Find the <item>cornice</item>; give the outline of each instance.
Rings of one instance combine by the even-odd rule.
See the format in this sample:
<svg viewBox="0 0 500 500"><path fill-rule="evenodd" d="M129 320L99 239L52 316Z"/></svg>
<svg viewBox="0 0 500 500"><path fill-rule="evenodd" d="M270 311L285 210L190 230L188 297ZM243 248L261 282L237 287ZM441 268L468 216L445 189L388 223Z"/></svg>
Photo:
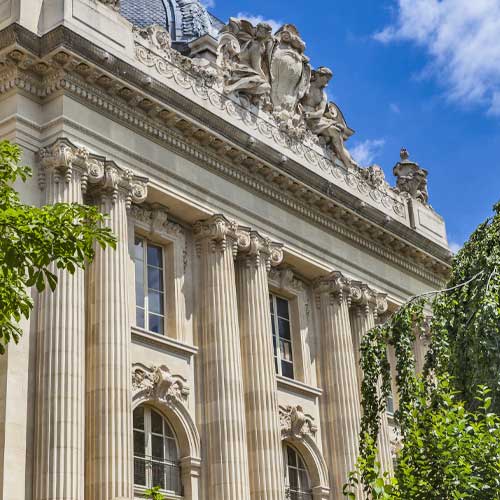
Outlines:
<svg viewBox="0 0 500 500"><path fill-rule="evenodd" d="M263 162L263 155L252 146L251 152L236 147L224 137L213 133L213 117L189 100L173 93L172 89L158 83L146 84L144 77L136 85L147 88L145 93L127 87L122 80L132 77L122 66L137 74L137 70L120 61L115 70L121 80L113 81L114 77L75 58L76 54L107 62L106 53L66 28L58 28L41 39L33 40L33 35L15 24L0 33L0 50L14 43L21 44L34 55L47 52L50 56L42 61L33 61L23 66L26 56L19 47L14 55L18 60L8 59L1 70L0 93L17 88L43 99L57 92L65 92L134 129L138 132L201 165L262 194L342 236L435 284L443 282L448 269L448 255L446 250L402 224L371 207L366 207L324 179L310 172L297 172L292 162L281 162L272 157L273 163ZM169 102L184 100L189 110L199 114L196 118L211 130L205 130L185 119L175 112L160 108L147 97L155 85L163 86L168 94L163 100ZM130 93L125 100L120 92L126 88ZM85 64L89 69L83 72L81 64ZM62 49L55 53L49 53L57 48ZM247 145L250 137L244 137ZM231 140L239 139L232 134ZM59 56L59 64L54 62ZM226 123L225 129L232 127Z"/></svg>

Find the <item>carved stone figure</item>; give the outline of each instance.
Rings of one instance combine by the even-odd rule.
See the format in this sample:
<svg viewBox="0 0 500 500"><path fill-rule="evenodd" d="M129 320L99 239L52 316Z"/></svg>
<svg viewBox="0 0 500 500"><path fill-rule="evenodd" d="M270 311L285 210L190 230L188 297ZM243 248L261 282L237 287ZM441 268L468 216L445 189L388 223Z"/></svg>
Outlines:
<svg viewBox="0 0 500 500"><path fill-rule="evenodd" d="M382 188L386 183L385 174L383 170L379 165L374 164L370 166L361 170L361 173L366 180L374 187L378 188Z"/></svg>
<svg viewBox="0 0 500 500"><path fill-rule="evenodd" d="M405 193L412 198L416 199L427 205L429 196L428 195L427 180L428 172L426 169L422 169L418 164L409 160L409 154L406 148L402 148L400 154L401 160L394 167L393 172L397 179L396 191L400 193Z"/></svg>
<svg viewBox="0 0 500 500"><path fill-rule="evenodd" d="M269 55L273 40L271 26L265 23L259 23L255 28L249 21L231 18L228 24L221 31L221 36L219 44L219 57L218 61L225 74L224 93L229 94L235 93L247 95L253 103L257 103L262 96L269 96L270 90Z"/></svg>
<svg viewBox="0 0 500 500"><path fill-rule="evenodd" d="M120 6L120 0L98 0L102 3L106 5L108 5L116 10L119 10Z"/></svg>
<svg viewBox="0 0 500 500"><path fill-rule="evenodd" d="M344 143L352 133L345 122L339 109L334 103L328 102L328 98L325 90L333 76L333 72L328 68L324 67L320 67L312 72L310 88L302 101L304 112L304 116L308 127L312 133L324 138L327 144L330 144L334 152L347 168L357 165L352 158Z"/></svg>
<svg viewBox="0 0 500 500"><path fill-rule="evenodd" d="M306 435L314 436L318 432L311 416L305 414L301 406L279 406L279 413L282 436L292 436L300 438Z"/></svg>
<svg viewBox="0 0 500 500"><path fill-rule="evenodd" d="M156 399L165 402L174 399L181 401L185 401L190 393L190 389L182 378L178 376L173 376L170 371L165 365L148 367L140 363L133 364L132 383L134 394L143 393L144 397Z"/></svg>
<svg viewBox="0 0 500 500"><path fill-rule="evenodd" d="M285 24L276 34L270 61L271 93L271 99L274 115L278 117L280 121L293 125L297 125L302 117L301 109L298 109L300 101L308 91L311 78L311 68L309 64L309 60L304 53L306 46L295 26L290 24Z"/></svg>

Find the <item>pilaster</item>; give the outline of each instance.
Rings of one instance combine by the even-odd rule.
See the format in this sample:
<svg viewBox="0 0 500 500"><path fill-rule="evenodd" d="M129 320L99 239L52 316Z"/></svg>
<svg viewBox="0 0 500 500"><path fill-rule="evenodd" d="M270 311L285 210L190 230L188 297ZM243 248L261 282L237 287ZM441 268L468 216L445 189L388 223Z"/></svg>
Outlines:
<svg viewBox="0 0 500 500"><path fill-rule="evenodd" d="M332 499L339 499L343 497L342 490L350 472L354 469L358 454L360 423L360 404L354 351L349 317L350 295L350 282L339 273L335 272L316 283L317 304L320 310L320 321L321 329L323 378L322 415L323 424L322 429L323 449L329 468ZM364 498L361 486L355 498Z"/></svg>
<svg viewBox="0 0 500 500"><path fill-rule="evenodd" d="M119 169L113 164L98 161L89 178L93 196L103 212L108 215L106 222L118 239L116 250L97 248L94 261L90 268L89 291L90 311L86 350L86 456L85 499L98 500L133 499L132 457L133 453L131 417L132 413L132 395L130 373L130 333L131 325L128 298L129 278L127 274L128 264L128 230L127 211L132 202L139 203L146 198L145 179L136 178L130 172Z"/></svg>
<svg viewBox="0 0 500 500"><path fill-rule="evenodd" d="M241 338L246 424L249 464L250 496L251 500L284 500L284 477L280 426L278 415L277 386L274 362L269 295L268 270L282 261L283 254L280 246L252 231L239 229L238 236L239 253L236 270L239 322Z"/></svg>
<svg viewBox="0 0 500 500"><path fill-rule="evenodd" d="M34 477L34 498L38 500L83 500L84 468L84 350L85 328L84 277L83 270L77 269L73 275L51 264L50 269L57 277L57 286L54 292L47 291L39 296L39 323L37 357L37 372ZM85 180L89 167L87 150L74 148L63 140L58 140L55 144L39 152L40 166L40 187L45 190L45 204L50 205L58 203L83 203L83 193L86 188Z"/></svg>
<svg viewBox="0 0 500 500"><path fill-rule="evenodd" d="M234 261L237 251L237 225L219 214L196 224L194 230L198 255L200 259L201 285L200 321L202 332L202 344L201 348L204 378L206 438L207 497L219 500L249 500L250 496L248 465L248 458L240 335L238 320Z"/></svg>

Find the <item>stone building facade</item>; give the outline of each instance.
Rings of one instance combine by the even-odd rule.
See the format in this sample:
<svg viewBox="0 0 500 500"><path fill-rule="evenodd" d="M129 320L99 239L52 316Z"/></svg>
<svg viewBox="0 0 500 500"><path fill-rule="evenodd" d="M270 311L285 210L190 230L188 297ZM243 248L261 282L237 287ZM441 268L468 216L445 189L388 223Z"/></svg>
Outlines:
<svg viewBox="0 0 500 500"><path fill-rule="evenodd" d="M325 89L333 75L328 68L311 68L298 28L287 24L274 34L268 25L232 19L225 25L194 0L0 0L0 136L19 143L35 176L19 189L28 203L86 202L100 206L119 241L116 251L98 249L92 266L71 276L61 273L55 294L33 295L36 306L20 343L0 358L0 498L4 500L111 500L141 498L148 487L159 486L169 500L229 500L340 499L342 487L356 460L360 414L359 345L364 332L411 296L440 286L446 277L450 255L443 221L428 203L427 173L403 150L394 170L396 185L391 188L379 166L362 167L354 162L344 144L353 133L337 104L328 102ZM380 458L385 470L392 471L390 415L384 418L380 438ZM416 338L415 350L421 358L423 346Z"/></svg>

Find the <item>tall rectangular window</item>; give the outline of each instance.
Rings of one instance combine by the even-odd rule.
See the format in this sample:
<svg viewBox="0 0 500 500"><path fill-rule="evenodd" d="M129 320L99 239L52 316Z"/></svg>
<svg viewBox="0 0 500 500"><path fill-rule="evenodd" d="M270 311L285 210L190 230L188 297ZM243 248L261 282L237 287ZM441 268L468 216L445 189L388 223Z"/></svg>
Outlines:
<svg viewBox="0 0 500 500"><path fill-rule="evenodd" d="M274 294L270 294L270 302L274 351L275 367L277 373L293 380L294 376L292 346L289 306L289 301Z"/></svg>
<svg viewBox="0 0 500 500"><path fill-rule="evenodd" d="M165 322L165 298L164 275L164 252L162 247L155 245L140 237L135 237L135 280L136 302L136 325L149 331L160 334L164 334Z"/></svg>

